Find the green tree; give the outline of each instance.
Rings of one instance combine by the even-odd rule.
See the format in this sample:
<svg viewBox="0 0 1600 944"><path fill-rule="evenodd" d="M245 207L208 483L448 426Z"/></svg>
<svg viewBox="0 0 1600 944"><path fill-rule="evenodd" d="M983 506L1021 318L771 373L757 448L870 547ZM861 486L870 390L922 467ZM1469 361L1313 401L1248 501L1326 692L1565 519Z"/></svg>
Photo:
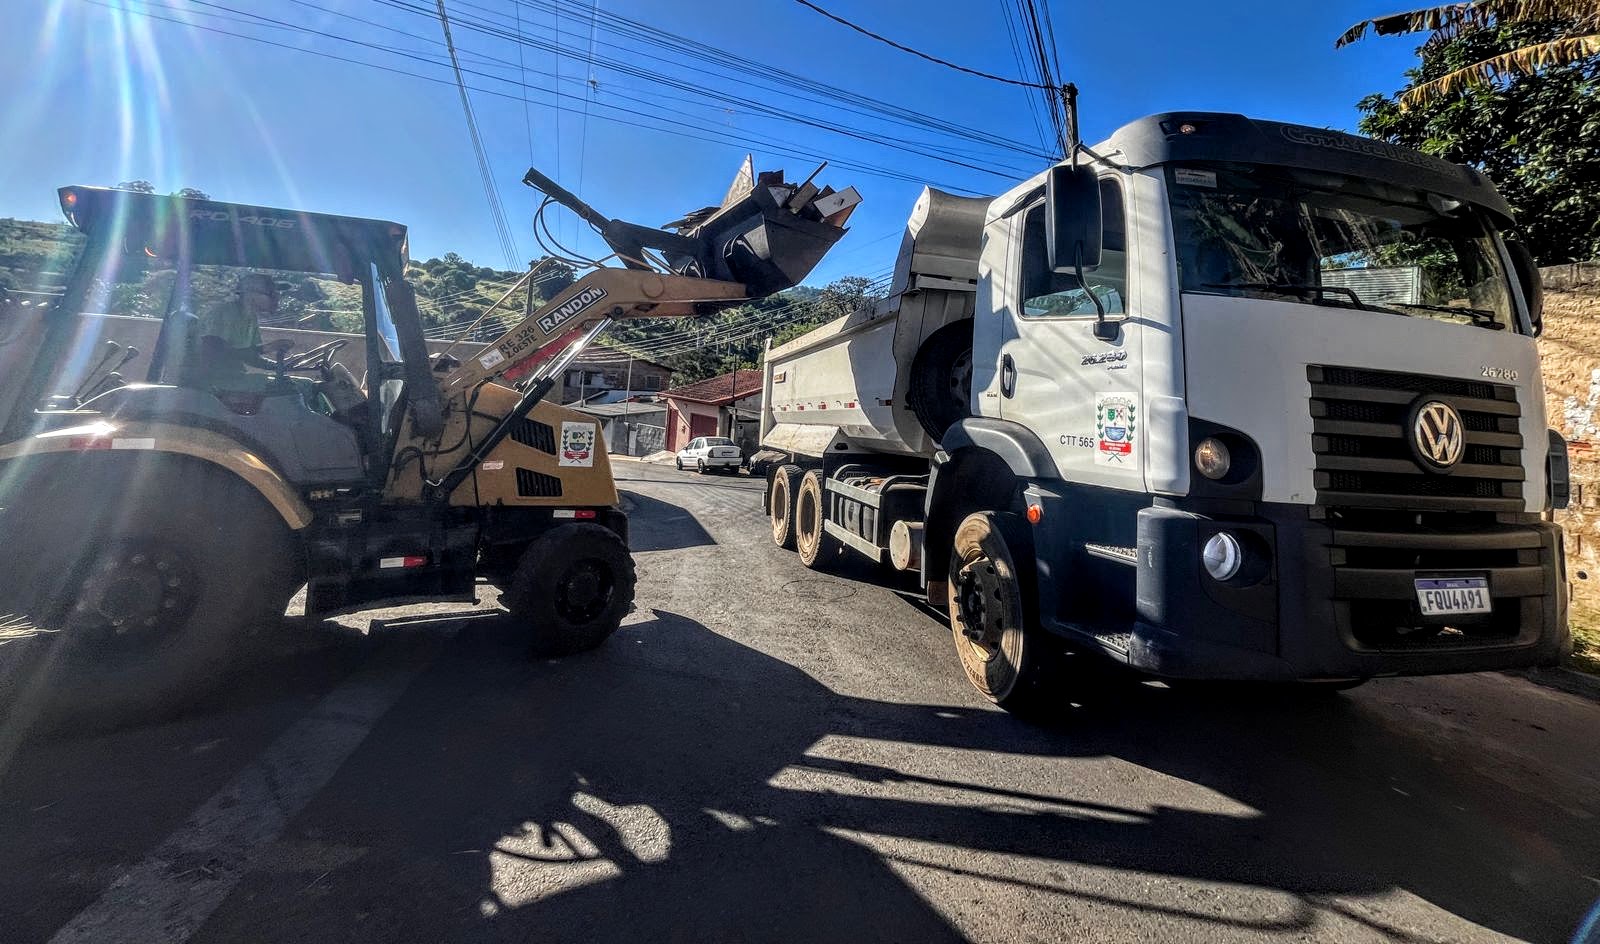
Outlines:
<svg viewBox="0 0 1600 944"><path fill-rule="evenodd" d="M1513 209L1532 253L1545 266L1600 257L1600 53L1526 73L1503 73L1490 81L1467 84L1419 109L1405 107L1407 93L1511 50L1539 45L1576 29L1572 20L1460 27L1419 47L1420 63L1407 73L1408 86L1390 95L1374 94L1360 101L1362 133L1480 169L1494 182Z"/></svg>
<svg viewBox="0 0 1600 944"><path fill-rule="evenodd" d="M1418 106L1473 85L1487 84L1505 76L1534 75L1548 68L1578 65L1600 53L1600 0L1471 0L1377 17L1356 23L1335 42L1338 47L1360 40L1369 30L1378 35L1429 32L1428 45L1447 45L1468 32L1508 28L1517 41L1497 50L1480 50L1472 57L1453 63L1450 68L1413 85L1401 98L1402 108ZM1553 26L1557 29L1517 34L1522 26Z"/></svg>

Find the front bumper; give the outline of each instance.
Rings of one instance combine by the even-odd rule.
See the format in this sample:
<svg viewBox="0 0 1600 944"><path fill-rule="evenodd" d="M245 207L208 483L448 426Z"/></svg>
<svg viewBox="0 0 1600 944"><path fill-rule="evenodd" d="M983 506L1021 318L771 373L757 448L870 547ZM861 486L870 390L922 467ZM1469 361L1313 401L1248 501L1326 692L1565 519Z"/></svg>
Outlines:
<svg viewBox="0 0 1600 944"><path fill-rule="evenodd" d="M1253 515L1207 515L1170 505L1139 510L1131 631L1119 634L1118 643L1130 665L1159 676L1204 679L1281 680L1459 673L1553 664L1570 650L1562 537L1558 525L1521 516L1477 518L1470 527L1443 516L1394 515L1354 520L1320 520L1308 506L1257 503ZM1414 587L1416 577L1487 576L1493 612L1481 617L1425 618L1418 611ZM1254 582L1239 585L1215 581L1204 571L1200 548L1219 530L1231 531L1268 562Z"/></svg>
<svg viewBox="0 0 1600 944"><path fill-rule="evenodd" d="M1485 671L1555 663L1570 648L1562 539L1559 526L1547 522L1485 523L1465 529L1413 523L1400 527L1380 522L1335 522L1314 519L1305 506L1262 504L1258 516L1238 518L1205 517L1175 508L1152 507L1139 512L1138 608L1129 655L1132 664L1157 674L1178 677L1262 679L1336 678ZM1423 618L1417 610L1413 580L1434 575L1486 575L1494 612L1482 617ZM1204 572L1199 549L1212 534L1223 529L1251 534L1256 547L1271 557L1266 577L1248 587L1219 583Z"/></svg>

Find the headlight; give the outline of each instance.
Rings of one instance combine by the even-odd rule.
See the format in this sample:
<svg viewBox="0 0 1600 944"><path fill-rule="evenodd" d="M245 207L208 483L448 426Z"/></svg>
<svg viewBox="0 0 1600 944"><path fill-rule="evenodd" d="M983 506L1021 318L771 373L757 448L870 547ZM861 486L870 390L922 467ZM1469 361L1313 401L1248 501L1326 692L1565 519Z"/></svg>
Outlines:
<svg viewBox="0 0 1600 944"><path fill-rule="evenodd" d="M1226 476L1231 466L1231 457L1227 446L1220 440L1214 437L1207 437L1197 445L1194 455L1195 467L1208 479L1219 480Z"/></svg>
<svg viewBox="0 0 1600 944"><path fill-rule="evenodd" d="M1206 571L1213 578L1219 581L1226 581L1237 575L1243 563L1243 552L1239 540L1227 532L1218 532L1208 539L1203 548L1202 557Z"/></svg>

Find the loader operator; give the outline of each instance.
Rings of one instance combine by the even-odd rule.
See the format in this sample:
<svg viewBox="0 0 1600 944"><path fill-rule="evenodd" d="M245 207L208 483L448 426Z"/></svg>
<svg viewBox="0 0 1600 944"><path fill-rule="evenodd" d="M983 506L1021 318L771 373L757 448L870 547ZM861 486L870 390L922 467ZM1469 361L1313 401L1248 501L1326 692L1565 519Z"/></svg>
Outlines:
<svg viewBox="0 0 1600 944"><path fill-rule="evenodd" d="M201 374L208 385L217 385L230 377L237 378L250 366L271 370L276 363L261 353L260 321L277 311L278 297L275 281L269 276L259 273L245 273L239 277L234 297L205 308L198 318L197 359Z"/></svg>

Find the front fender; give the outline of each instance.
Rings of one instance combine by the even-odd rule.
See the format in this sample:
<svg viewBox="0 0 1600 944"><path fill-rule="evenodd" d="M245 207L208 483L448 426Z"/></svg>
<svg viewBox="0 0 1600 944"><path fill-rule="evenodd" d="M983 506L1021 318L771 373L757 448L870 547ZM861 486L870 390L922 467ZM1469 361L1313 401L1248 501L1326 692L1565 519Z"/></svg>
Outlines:
<svg viewBox="0 0 1600 944"><path fill-rule="evenodd" d="M150 452L186 456L207 462L234 475L254 489L269 503L292 530L300 530L312 523L312 513L297 491L280 475L259 457L231 439L210 431L163 423L127 423L99 421L35 435L0 447L0 462L7 465L35 457L69 454L86 454L101 450Z"/></svg>

